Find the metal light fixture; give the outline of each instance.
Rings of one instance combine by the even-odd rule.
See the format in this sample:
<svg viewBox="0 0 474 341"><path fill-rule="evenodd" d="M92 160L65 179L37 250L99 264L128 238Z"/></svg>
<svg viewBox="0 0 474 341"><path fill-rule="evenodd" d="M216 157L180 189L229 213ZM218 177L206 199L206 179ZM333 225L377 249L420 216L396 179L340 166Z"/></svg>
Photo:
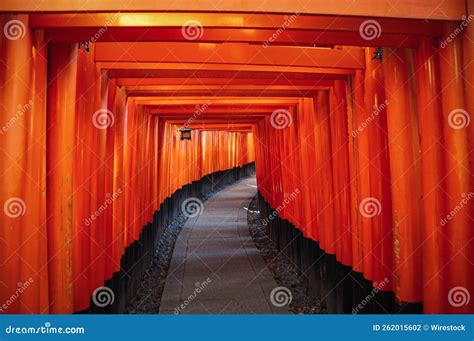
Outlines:
<svg viewBox="0 0 474 341"><path fill-rule="evenodd" d="M181 140L191 140L191 129L189 128L184 127L179 130L181 134Z"/></svg>

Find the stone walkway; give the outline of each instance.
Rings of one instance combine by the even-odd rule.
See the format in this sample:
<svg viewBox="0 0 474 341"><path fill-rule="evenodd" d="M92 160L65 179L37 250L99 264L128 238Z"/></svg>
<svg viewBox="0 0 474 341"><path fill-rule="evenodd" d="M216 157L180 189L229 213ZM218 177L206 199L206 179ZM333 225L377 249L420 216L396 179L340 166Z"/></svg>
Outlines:
<svg viewBox="0 0 474 341"><path fill-rule="evenodd" d="M187 221L176 242L160 307L160 314L257 314L290 313L287 307L277 307L271 303L270 294L277 285L250 236L247 221L247 207L257 191L255 178L247 178L219 192L204 203L202 214Z"/></svg>

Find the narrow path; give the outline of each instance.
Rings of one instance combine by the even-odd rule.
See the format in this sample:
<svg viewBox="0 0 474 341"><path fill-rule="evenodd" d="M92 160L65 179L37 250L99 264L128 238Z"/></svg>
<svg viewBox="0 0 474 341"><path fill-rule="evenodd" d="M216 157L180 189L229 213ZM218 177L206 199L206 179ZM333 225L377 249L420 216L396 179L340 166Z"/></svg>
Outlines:
<svg viewBox="0 0 474 341"><path fill-rule="evenodd" d="M181 313L186 314L210 313L219 314L232 313L255 314L289 313L287 307L277 307L272 304L270 298L271 291L278 286L263 260L249 233L246 209L256 193L256 178L248 178L226 188L206 201L201 215L187 221L176 242L160 307L160 313L165 314Z"/></svg>

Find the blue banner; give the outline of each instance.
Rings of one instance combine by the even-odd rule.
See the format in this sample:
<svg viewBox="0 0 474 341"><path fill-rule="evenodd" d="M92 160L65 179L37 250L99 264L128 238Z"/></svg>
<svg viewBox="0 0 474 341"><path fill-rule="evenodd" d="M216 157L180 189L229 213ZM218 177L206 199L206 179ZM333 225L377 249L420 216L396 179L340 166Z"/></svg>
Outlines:
<svg viewBox="0 0 474 341"><path fill-rule="evenodd" d="M469 315L301 315L132 315L0 315L0 340L55 339L62 338L92 340L138 340L149 338L156 340L301 340L389 340L457 340L474 341L473 326L474 317Z"/></svg>

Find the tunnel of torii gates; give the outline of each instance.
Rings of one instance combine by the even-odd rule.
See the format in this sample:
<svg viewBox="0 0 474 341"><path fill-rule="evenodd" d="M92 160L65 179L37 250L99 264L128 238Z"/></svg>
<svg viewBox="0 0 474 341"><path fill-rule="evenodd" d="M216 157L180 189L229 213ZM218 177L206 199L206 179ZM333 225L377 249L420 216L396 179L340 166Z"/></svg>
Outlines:
<svg viewBox="0 0 474 341"><path fill-rule="evenodd" d="M246 4L232 0L221 3L217 13L212 1L133 2L133 9L115 1L42 1L4 1L0 4L2 33L0 41L1 127L0 136L0 201L0 301L12 303L1 313L74 313L88 308L93 291L120 270L121 259L127 246L135 241L163 202L178 189L208 174L255 162L259 192L272 208L309 238L317 242L320 248L373 283L388 282L379 290L393 292L398 302L422 303L424 313L474 313L474 298L462 305L449 303L448 296L454 288L474 296L474 181L474 125L470 120L474 110L474 42L474 1L400 0L395 8L388 0L323 2L262 1ZM180 128L191 128L192 140L180 140ZM14 301L11 296L28 281L28 287ZM360 28L370 19L375 35ZM382 61L372 58L381 51ZM285 201L296 189L299 194ZM107 207L97 216L97 209Z"/></svg>

